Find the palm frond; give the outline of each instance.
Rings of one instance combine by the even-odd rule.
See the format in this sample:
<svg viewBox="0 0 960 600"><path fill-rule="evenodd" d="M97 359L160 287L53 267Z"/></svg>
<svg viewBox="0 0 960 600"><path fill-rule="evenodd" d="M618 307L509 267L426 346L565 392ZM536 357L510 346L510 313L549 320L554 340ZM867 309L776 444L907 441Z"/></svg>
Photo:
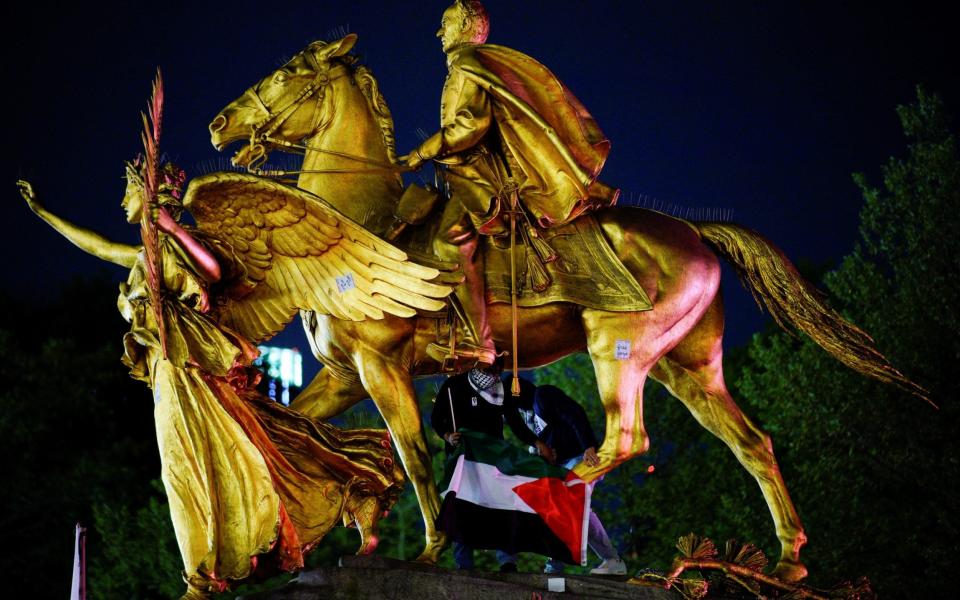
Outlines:
<svg viewBox="0 0 960 600"><path fill-rule="evenodd" d="M737 540L731 539L726 542L725 550L722 557L724 561L745 567L758 572L762 572L768 564L768 560L764 553L757 547L750 543L746 543L740 544Z"/></svg>
<svg viewBox="0 0 960 600"><path fill-rule="evenodd" d="M676 547L684 558L700 560L716 558L718 553L714 543L708 538L699 536L693 533L690 533L678 539Z"/></svg>

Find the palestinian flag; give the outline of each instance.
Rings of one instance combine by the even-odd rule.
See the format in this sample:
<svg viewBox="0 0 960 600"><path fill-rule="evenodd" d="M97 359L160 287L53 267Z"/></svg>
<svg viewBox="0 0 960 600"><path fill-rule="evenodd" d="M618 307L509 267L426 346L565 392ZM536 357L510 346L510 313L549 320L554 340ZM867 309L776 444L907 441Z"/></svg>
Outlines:
<svg viewBox="0 0 960 600"><path fill-rule="evenodd" d="M475 432L461 430L460 443L447 461L444 478L440 486L443 501L436 525L453 540L478 549L496 549L511 553L526 551L554 558L570 564L586 564L586 547L591 488L571 471L555 466L504 441Z"/></svg>

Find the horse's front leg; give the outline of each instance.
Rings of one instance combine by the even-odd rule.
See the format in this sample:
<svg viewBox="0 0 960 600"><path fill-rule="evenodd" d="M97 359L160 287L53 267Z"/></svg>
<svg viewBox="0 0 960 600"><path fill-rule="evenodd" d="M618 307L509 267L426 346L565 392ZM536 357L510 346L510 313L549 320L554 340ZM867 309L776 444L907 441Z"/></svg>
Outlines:
<svg viewBox="0 0 960 600"><path fill-rule="evenodd" d="M605 436L598 453L600 465L594 467L581 463L574 468L575 472L586 481L591 481L629 459L647 451L650 442L643 423L643 388L647 375L660 358L683 339L705 313L715 295L719 280L719 266L713 256L687 256L678 253L676 263L686 265L675 273L662 268L657 281L656 310L641 312L610 312L585 308L582 318L587 337L587 348L594 366L600 394L606 417Z"/></svg>
<svg viewBox="0 0 960 600"><path fill-rule="evenodd" d="M598 451L600 465L590 466L583 461L574 468L575 472L586 481L592 481L629 459L646 451L649 446L649 439L644 427L642 399L643 384L652 360L650 350L654 343L643 338L645 314L641 313L613 313L595 310L584 310L583 319L588 341L588 350L594 367L601 400L605 413L605 437Z"/></svg>
<svg viewBox="0 0 960 600"><path fill-rule="evenodd" d="M325 421L342 413L368 396L356 374L340 374L328 367L324 367L290 404L290 408L319 420Z"/></svg>
<svg viewBox="0 0 960 600"><path fill-rule="evenodd" d="M446 536L436 530L435 524L440 508L439 494L433 477L431 456L423 433L421 417L411 376L400 364L379 354L363 356L358 362L361 380L380 412L386 423L405 469L414 489L423 518L425 529L425 548L416 561L433 564L437 562L447 543Z"/></svg>
<svg viewBox="0 0 960 600"><path fill-rule="evenodd" d="M337 342L337 333L342 328L336 320L324 315L318 315L312 311L300 311L305 334L314 357L325 366L291 403L291 408L319 420L327 420L342 413L367 396L357 372L349 367L349 359ZM352 335L346 339L353 339Z"/></svg>

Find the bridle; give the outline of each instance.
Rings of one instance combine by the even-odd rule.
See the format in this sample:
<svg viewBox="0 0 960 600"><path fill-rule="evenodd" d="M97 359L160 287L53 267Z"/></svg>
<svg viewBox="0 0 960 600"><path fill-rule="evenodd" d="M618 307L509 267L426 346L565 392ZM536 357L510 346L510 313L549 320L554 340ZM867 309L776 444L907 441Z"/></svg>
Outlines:
<svg viewBox="0 0 960 600"><path fill-rule="evenodd" d="M296 96L281 109L274 111L266 104L257 92L256 86L248 88L241 97L250 98L257 109L265 115L251 126L251 134L248 144L250 149L249 154L253 157L245 166L247 171L256 175L270 177L282 177L295 174L308 173L328 174L341 173L397 173L410 171L408 167L377 161L361 156L299 144L278 138L273 135L300 107L303 103L315 95L321 94L316 103L312 120L316 123L318 119L317 115L326 87L333 81L352 73L348 66L341 63L322 71L315 57L311 52L304 52L316 72L314 78L298 92ZM310 170L267 170L261 169L267 158L266 144L268 144L302 154L309 150L342 158L369 165L372 167L351 169L347 168Z"/></svg>

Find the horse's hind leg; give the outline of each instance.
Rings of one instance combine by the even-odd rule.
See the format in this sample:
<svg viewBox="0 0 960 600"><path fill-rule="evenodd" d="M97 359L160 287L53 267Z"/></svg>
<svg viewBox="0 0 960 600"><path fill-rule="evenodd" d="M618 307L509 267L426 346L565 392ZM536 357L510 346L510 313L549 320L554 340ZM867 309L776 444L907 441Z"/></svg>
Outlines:
<svg viewBox="0 0 960 600"><path fill-rule="evenodd" d="M727 389L723 378L721 338L723 327L722 309L717 299L708 312L687 338L657 363L650 373L651 377L660 382L687 407L697 421L726 444L759 485L772 515L782 551L774 575L788 581L796 581L804 578L808 571L799 558L800 549L806 542L806 536L795 508L790 498L775 458L770 437L750 420L736 404Z"/></svg>

